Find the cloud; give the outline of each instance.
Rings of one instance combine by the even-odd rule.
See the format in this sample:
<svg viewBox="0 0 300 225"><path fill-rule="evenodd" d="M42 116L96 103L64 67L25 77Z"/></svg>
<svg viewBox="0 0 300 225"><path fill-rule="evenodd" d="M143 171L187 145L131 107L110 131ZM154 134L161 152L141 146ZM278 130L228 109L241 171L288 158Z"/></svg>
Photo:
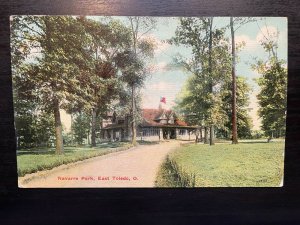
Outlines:
<svg viewBox="0 0 300 225"><path fill-rule="evenodd" d="M165 98L166 96L166 104L163 104L164 108L169 109L176 105L175 100L176 95L180 89L178 86L178 84L165 81L159 81L156 83L148 84L142 91L142 104L143 108L157 108L159 105L160 101L160 97L164 96Z"/></svg>
<svg viewBox="0 0 300 225"><path fill-rule="evenodd" d="M175 89L176 88L176 84L172 83L164 82L165 81L160 81L157 83L151 84L147 86L147 89L149 89L153 91L171 91Z"/></svg>
<svg viewBox="0 0 300 225"><path fill-rule="evenodd" d="M262 27L256 37L256 41L260 44L264 41L268 40L272 41L278 45L278 49L277 51L279 58L285 59L286 61L287 57L287 41L288 37L287 33L287 29L278 29L274 26L265 26L263 27Z"/></svg>
<svg viewBox="0 0 300 225"><path fill-rule="evenodd" d="M167 62L161 61L163 62L161 62L154 64L151 65L151 71L152 73L156 73L165 72L170 70L169 66Z"/></svg>
<svg viewBox="0 0 300 225"><path fill-rule="evenodd" d="M245 35L237 35L236 38L236 45L245 44L244 48L242 48L242 50L253 51L255 51L258 46L256 40L251 39L249 36Z"/></svg>
<svg viewBox="0 0 300 225"><path fill-rule="evenodd" d="M253 52L258 50L261 46L260 46L262 41L266 40L266 38L273 40L278 42L279 46L284 45L286 45L287 41L287 32L286 30L282 31L279 32L277 28L273 26L262 26L254 39L252 39L247 35L241 34L243 35L237 35L236 38L236 44L240 44L245 43L245 47L241 49L244 50L251 51Z"/></svg>
<svg viewBox="0 0 300 225"><path fill-rule="evenodd" d="M162 41L157 39L159 41L157 42L156 43L156 47L155 51L154 51L156 55L158 55L168 50L171 46L169 43L165 42Z"/></svg>
<svg viewBox="0 0 300 225"><path fill-rule="evenodd" d="M171 45L165 41L163 41L158 38L153 34L148 34L143 36L142 35L141 39L149 40L153 42L155 46L154 53L157 56L166 51L171 47Z"/></svg>
<svg viewBox="0 0 300 225"><path fill-rule="evenodd" d="M248 105L249 112L248 112L250 117L252 118L253 122L253 129L255 130L259 130L261 125L261 119L258 114L258 110L260 106L259 107L258 101L256 96L258 95L259 91L253 91L249 97L250 97L249 102L249 107Z"/></svg>
<svg viewBox="0 0 300 225"><path fill-rule="evenodd" d="M256 42L258 43L262 43L260 42L267 39L265 38L272 38L270 39L278 38L278 31L276 27L272 26L265 26L261 28L260 27L260 32L258 33L256 37Z"/></svg>
<svg viewBox="0 0 300 225"><path fill-rule="evenodd" d="M260 78L262 76L257 70L253 70L252 69L251 74L250 76L255 79L258 78Z"/></svg>
<svg viewBox="0 0 300 225"><path fill-rule="evenodd" d="M166 104L161 103L164 109L170 109L176 105L175 101L175 97L173 94L159 93L144 92L143 94L142 92L142 107L145 108L158 108L158 107L160 103L160 97L163 96L166 98Z"/></svg>

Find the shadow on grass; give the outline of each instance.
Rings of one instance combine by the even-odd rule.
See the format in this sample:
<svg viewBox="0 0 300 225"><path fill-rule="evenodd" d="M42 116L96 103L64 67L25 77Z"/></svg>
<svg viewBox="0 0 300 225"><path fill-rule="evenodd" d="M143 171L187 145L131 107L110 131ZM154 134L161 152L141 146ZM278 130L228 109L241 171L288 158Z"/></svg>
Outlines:
<svg viewBox="0 0 300 225"><path fill-rule="evenodd" d="M67 153L71 153L81 151L99 151L103 150L112 149L124 146L127 142L109 142L105 143L102 143L93 148L91 146L85 145L79 146L77 147L73 146L71 147L67 146L64 148L64 152ZM41 147L43 148L34 148L17 150L17 155L54 155L55 153L55 148L47 148Z"/></svg>
<svg viewBox="0 0 300 225"><path fill-rule="evenodd" d="M152 145L159 144L159 141L147 141L141 140L143 141L140 140L138 141L137 142L141 145Z"/></svg>
<svg viewBox="0 0 300 225"><path fill-rule="evenodd" d="M252 139L246 140L248 139L242 139L244 140L239 140L239 143L242 144L253 144L266 143L282 143L286 141L283 139L272 139L268 142L268 140L266 139L258 139L250 140Z"/></svg>
<svg viewBox="0 0 300 225"><path fill-rule="evenodd" d="M260 140L262 141L247 141L239 142L239 144L254 144L265 143L269 143L265 140Z"/></svg>
<svg viewBox="0 0 300 225"><path fill-rule="evenodd" d="M121 147L125 144L130 142L103 142L105 143L97 144L97 145L95 149L102 148L114 148Z"/></svg>

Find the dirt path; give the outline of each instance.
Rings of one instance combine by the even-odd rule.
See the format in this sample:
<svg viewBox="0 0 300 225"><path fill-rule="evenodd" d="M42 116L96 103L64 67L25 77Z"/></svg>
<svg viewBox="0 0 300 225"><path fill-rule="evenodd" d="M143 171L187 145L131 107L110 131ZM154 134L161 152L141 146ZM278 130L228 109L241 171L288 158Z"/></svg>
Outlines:
<svg viewBox="0 0 300 225"><path fill-rule="evenodd" d="M153 145L140 145L134 148L124 151L93 158L74 165L67 165L48 171L39 172L33 175L29 175L19 179L19 187L153 187L154 185L156 174L166 154L180 145L180 141L170 141Z"/></svg>

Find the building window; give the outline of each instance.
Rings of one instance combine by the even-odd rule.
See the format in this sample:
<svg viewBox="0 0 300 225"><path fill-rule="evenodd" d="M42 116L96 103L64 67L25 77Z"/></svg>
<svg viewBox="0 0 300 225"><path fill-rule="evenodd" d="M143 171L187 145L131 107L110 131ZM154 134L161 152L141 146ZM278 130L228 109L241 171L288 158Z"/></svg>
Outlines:
<svg viewBox="0 0 300 225"><path fill-rule="evenodd" d="M186 135L186 131L188 130L182 129L179 130L179 135Z"/></svg>
<svg viewBox="0 0 300 225"><path fill-rule="evenodd" d="M156 136L158 136L160 131L159 128L142 128L142 131L139 133L141 133L143 137Z"/></svg>

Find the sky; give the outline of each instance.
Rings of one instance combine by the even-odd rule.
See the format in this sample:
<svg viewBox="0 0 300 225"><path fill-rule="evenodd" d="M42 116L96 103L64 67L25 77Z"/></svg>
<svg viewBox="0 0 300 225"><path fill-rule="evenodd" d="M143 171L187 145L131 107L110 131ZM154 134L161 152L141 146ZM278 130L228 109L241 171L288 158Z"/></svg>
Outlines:
<svg viewBox="0 0 300 225"><path fill-rule="evenodd" d="M164 108L171 109L175 104L175 100L182 88L186 80L191 75L180 69L170 69L168 66L172 61L173 56L179 53L187 57L191 56L190 49L182 46L176 46L168 44L164 41L174 36L176 28L179 23L178 18L168 17L161 17L156 19L158 21L156 29L146 34L146 36L155 40L157 47L155 51L154 57L149 64L152 68L152 71L147 78L144 86L141 90L142 100L142 108L158 108L160 101L160 97L165 97L167 102ZM265 17L263 18L257 18L256 22L249 23L239 28L236 32L236 43L245 42L245 47L238 53L239 61L236 67L236 75L245 77L253 90L250 94L250 101L249 108L253 109L249 113L253 120L254 130L258 130L260 126L260 120L257 113L258 106L256 96L259 92L259 88L254 79L259 78L260 74L252 70L250 65L255 62L254 58L266 60L268 55L259 43L268 33L271 34L279 30L278 46L278 55L279 59L287 60L287 18L283 17ZM214 17L214 23L216 27L221 27L229 24L229 17ZM70 117L62 111L62 118L65 125L68 129L70 122ZM127 19L123 17L114 17L124 21ZM225 34L230 38L230 30Z"/></svg>

